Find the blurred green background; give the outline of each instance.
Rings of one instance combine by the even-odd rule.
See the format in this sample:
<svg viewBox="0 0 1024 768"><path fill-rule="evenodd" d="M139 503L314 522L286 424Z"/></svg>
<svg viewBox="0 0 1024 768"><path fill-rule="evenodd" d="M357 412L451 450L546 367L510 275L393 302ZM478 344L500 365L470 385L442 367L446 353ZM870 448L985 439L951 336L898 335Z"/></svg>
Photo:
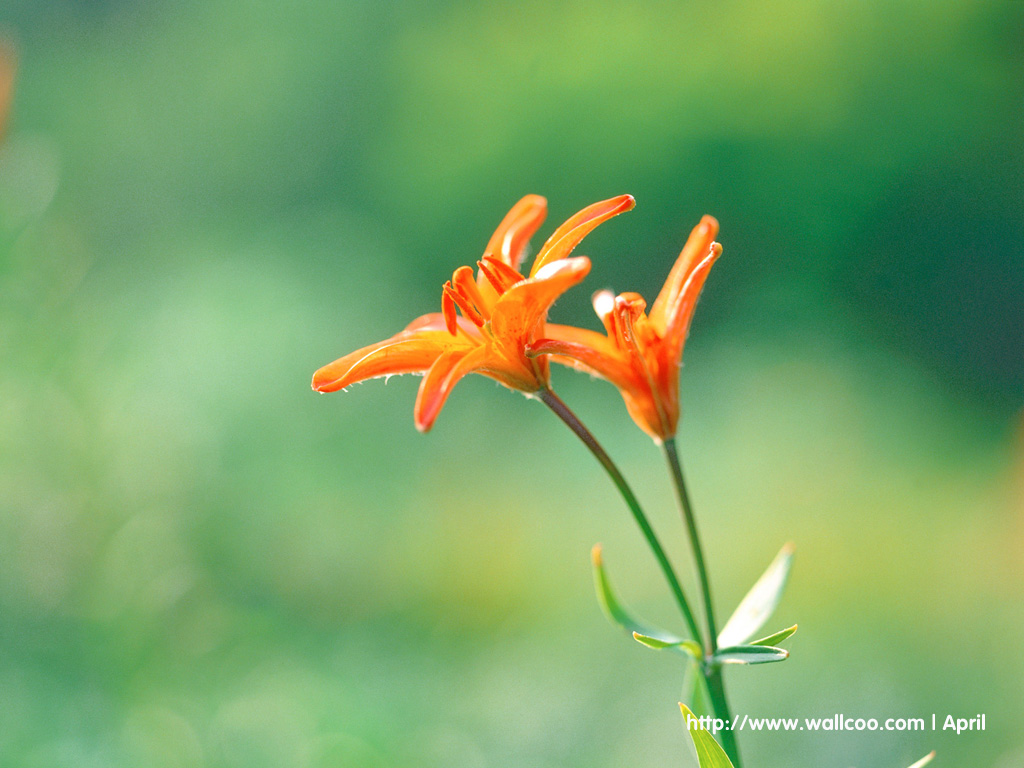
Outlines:
<svg viewBox="0 0 1024 768"><path fill-rule="evenodd" d="M592 277L555 306L555 320L597 327L588 295L602 286L654 295L691 226L706 212L720 218L725 255L710 276L687 348L680 443L704 536L720 615L728 612L787 539L798 545L790 588L769 629L801 623L786 664L727 670L733 709L755 716L988 717L985 733L742 734L750 766L903 767L935 747L938 767L1024 765L1024 248L1024 4L1016 2L863 2L471 3L264 2L260 0L4 0L0 25L20 55L15 98L0 161L0 763L6 766L689 766L678 710L680 660L635 645L603 619L592 593L588 548L599 539L620 596L648 619L679 627L656 569L620 500L581 445L541 407L478 376L462 382L430 435L412 429L413 377L320 398L308 390L313 369L438 308L442 280L477 257L506 210L526 192L549 197L549 231L584 204L629 191L639 206L596 231L579 251L594 258ZM686 577L690 569L661 456L628 419L613 387L558 369L554 383L624 466Z"/></svg>

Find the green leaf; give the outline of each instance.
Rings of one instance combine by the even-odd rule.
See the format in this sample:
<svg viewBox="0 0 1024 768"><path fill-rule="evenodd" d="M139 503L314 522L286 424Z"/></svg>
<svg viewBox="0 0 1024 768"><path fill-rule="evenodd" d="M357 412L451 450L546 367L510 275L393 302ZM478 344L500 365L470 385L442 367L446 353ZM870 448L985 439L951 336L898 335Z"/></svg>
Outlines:
<svg viewBox="0 0 1024 768"><path fill-rule="evenodd" d="M755 641L751 641L749 645L773 646L777 645L791 636L797 631L799 625L794 625L768 636Z"/></svg>
<svg viewBox="0 0 1024 768"><path fill-rule="evenodd" d="M687 640L676 642L670 642L635 631L632 633L635 640L648 647L655 649L667 649L679 651L684 653L691 658L698 660L701 659L703 654L701 646L697 642Z"/></svg>
<svg viewBox="0 0 1024 768"><path fill-rule="evenodd" d="M712 658L719 663L748 664L759 664L780 661L788 658L789 652L780 648L762 645L737 645L719 649Z"/></svg>
<svg viewBox="0 0 1024 768"><path fill-rule="evenodd" d="M600 603L609 619L635 635L640 635L648 640L663 643L663 647L685 643L686 639L644 624L631 617L622 607L616 598L612 590L604 568L602 554L600 545L595 545L592 551L592 556L595 586ZM647 645L651 644L640 640Z"/></svg>
<svg viewBox="0 0 1024 768"><path fill-rule="evenodd" d="M679 705L684 718L684 724L694 744L700 768L734 768L726 753L710 733L700 725L697 717L685 704L681 703Z"/></svg>
<svg viewBox="0 0 1024 768"><path fill-rule="evenodd" d="M935 757L936 753L933 749L933 751L909 767L910 768L921 768L931 762L931 760Z"/></svg>
<svg viewBox="0 0 1024 768"><path fill-rule="evenodd" d="M774 611L780 599L787 580L793 557L794 547L791 543L787 543L743 599L720 633L718 639L718 646L729 646L745 643L764 624Z"/></svg>

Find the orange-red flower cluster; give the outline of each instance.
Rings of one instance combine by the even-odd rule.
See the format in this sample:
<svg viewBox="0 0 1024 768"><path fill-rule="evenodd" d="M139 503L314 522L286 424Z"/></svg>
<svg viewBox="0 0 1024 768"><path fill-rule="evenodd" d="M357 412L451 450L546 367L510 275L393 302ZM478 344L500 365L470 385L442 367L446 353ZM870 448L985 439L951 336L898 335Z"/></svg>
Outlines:
<svg viewBox="0 0 1024 768"><path fill-rule="evenodd" d="M549 387L549 368L547 358L527 355L527 347L543 335L548 309L561 294L581 281L591 269L588 258L568 256L589 232L606 220L635 206L632 196L625 195L588 206L561 225L538 252L528 277L519 272L525 246L546 217L546 200L532 194L519 201L500 224L479 262L476 279L470 266L459 267L443 288L442 312L421 316L394 337L352 353L316 371L312 388L321 392L334 391L365 379L403 373L424 373L413 413L418 430L430 429L455 384L465 375L475 372L487 375L510 388L530 393Z"/></svg>
<svg viewBox="0 0 1024 768"><path fill-rule="evenodd" d="M459 267L442 289L442 312L422 316L391 338L352 353L316 371L312 388L322 392L334 391L367 379L401 373L424 373L414 409L416 426L424 432L431 427L455 384L468 373L482 373L513 389L531 393L550 387L549 359L603 377L618 387L635 422L657 441L674 436L679 416L678 377L683 347L697 299L709 270L722 249L713 241L719 227L714 219L706 216L693 231L649 314L639 294L601 292L594 296L594 307L605 326L606 335L585 329L547 323L547 312L556 299L586 276L591 266L587 257L570 257L571 252L594 227L635 205L632 196L624 195L588 206L561 225L539 251L528 276L519 271L526 244L546 217L546 200L533 194L520 200L499 225L477 266L475 278L471 266Z"/></svg>

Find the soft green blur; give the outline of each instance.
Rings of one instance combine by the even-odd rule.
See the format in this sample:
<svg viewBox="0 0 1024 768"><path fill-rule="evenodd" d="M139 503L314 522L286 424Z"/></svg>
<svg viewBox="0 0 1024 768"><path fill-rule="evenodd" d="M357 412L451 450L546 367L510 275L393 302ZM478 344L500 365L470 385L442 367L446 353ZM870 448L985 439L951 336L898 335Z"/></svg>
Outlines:
<svg viewBox="0 0 1024 768"><path fill-rule="evenodd" d="M668 594L623 504L586 451L543 407L478 376L460 383L431 434L413 430L414 378L377 381L326 397L308 390L312 370L439 307L441 284L455 267L476 260L504 212L526 192L547 195L551 213L542 235L587 203L629 191L638 208L600 227L579 250L594 260L592 276L555 306L555 320L596 327L588 295L603 286L655 295L688 231L704 212L719 217L725 254L709 278L687 347L680 442L723 619L787 539L798 547L789 590L766 632L800 622L786 663L726 670L733 710L754 716L965 717L986 713L985 733L739 734L749 767L903 768L934 747L938 766L1014 768L1024 762L1024 214L1024 5L1016 2L735 2L442 4L233 0L4 0L0 28L20 54L14 105L0 159L0 764L7 766L615 768L690 764L677 704L684 673L679 658L640 647L605 621L593 593L587 550L599 539L620 597L640 615L679 630ZM629 420L612 386L560 369L554 382L631 478L696 599L690 565L661 455Z"/></svg>

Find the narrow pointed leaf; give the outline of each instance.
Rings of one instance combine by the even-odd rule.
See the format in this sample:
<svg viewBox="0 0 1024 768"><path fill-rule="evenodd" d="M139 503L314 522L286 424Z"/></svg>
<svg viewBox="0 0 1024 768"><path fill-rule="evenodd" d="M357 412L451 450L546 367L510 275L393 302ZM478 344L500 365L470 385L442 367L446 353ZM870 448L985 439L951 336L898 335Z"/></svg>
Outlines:
<svg viewBox="0 0 1024 768"><path fill-rule="evenodd" d="M794 625L790 627L763 638L750 642L751 645L768 646L775 646L792 636L798 630L798 625Z"/></svg>
<svg viewBox="0 0 1024 768"><path fill-rule="evenodd" d="M742 664L759 664L780 661L788 658L789 652L784 649L762 645L738 645L719 649L714 655L714 660L719 663Z"/></svg>
<svg viewBox="0 0 1024 768"><path fill-rule="evenodd" d="M738 645L745 642L761 628L774 611L780 599L787 580L793 557L794 546L790 543L785 545L760 578L743 599L720 633L718 639L718 646Z"/></svg>
<svg viewBox="0 0 1024 768"><path fill-rule="evenodd" d="M669 642L663 639L652 637L636 631L632 633L635 640L643 645L657 650L664 649L676 650L684 653L690 657L699 660L702 656L702 649L698 643L691 641Z"/></svg>
<svg viewBox="0 0 1024 768"><path fill-rule="evenodd" d="M909 767L910 768L921 768L931 762L931 760L935 757L936 753L933 749L933 751Z"/></svg>
<svg viewBox="0 0 1024 768"><path fill-rule="evenodd" d="M603 560L600 545L596 545L592 550L592 557L595 586L600 604L611 621L619 625L631 633L645 637L649 641L664 643L664 647L685 642L685 639L659 629L648 626L634 619L619 603L612 590L603 565Z"/></svg>
<svg viewBox="0 0 1024 768"><path fill-rule="evenodd" d="M725 752L712 735L697 722L697 717L684 703L679 704L684 720L684 725L692 740L695 748L700 768L735 768Z"/></svg>

